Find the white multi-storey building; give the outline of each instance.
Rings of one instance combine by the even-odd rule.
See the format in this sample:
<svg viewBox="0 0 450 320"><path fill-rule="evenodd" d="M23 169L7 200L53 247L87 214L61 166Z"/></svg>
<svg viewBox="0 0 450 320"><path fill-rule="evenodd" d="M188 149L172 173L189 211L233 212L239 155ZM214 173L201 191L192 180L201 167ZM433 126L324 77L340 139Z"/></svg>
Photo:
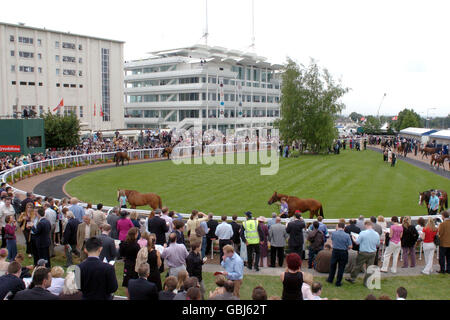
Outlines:
<svg viewBox="0 0 450 320"><path fill-rule="evenodd" d="M124 42L30 27L21 24L17 25L4 23L0 23L0 117L20 117L24 109L35 111L37 116L55 108L63 99L64 107L55 112L65 113L74 112L79 118L84 129L100 130L124 128L123 93L124 93L123 52Z"/></svg>
<svg viewBox="0 0 450 320"><path fill-rule="evenodd" d="M271 127L276 119L280 117L280 65L268 63L265 58L249 53L217 47L208 47L204 45L196 45L189 47L171 50L152 52L150 58L125 62L125 125L129 128L169 128L186 129L193 126L193 120L201 121L203 129L217 129L222 131L246 127Z"/></svg>

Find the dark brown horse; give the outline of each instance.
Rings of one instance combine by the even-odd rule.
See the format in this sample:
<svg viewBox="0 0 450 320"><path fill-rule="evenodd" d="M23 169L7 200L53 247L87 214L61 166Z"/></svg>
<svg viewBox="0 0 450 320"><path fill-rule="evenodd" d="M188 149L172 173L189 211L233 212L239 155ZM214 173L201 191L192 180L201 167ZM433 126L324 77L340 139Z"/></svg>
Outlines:
<svg viewBox="0 0 450 320"><path fill-rule="evenodd" d="M271 198L269 199L268 204L271 205L276 202L280 200L285 197L287 202L289 211L289 217L292 217L297 209L302 213L307 212L305 211L310 211L310 220L315 216L320 216L324 217L322 204L318 201L314 199L301 199L297 197L280 194L275 191Z"/></svg>
<svg viewBox="0 0 450 320"><path fill-rule="evenodd" d="M161 154L161 157L164 157L164 155L168 155L167 156L168 161L170 158L170 156L173 150L173 147L167 147L165 148L164 148Z"/></svg>
<svg viewBox="0 0 450 320"><path fill-rule="evenodd" d="M442 190L436 190L439 194L440 192L439 201L439 205L440 209L439 212L441 212L448 208L448 197L446 191ZM422 205L424 201L426 204L427 209L427 213L429 213L428 206L431 195L431 190L427 191L421 192L419 192L419 205Z"/></svg>
<svg viewBox="0 0 450 320"><path fill-rule="evenodd" d="M127 152L116 152L114 156L114 161L116 164L116 166L119 166L120 161L122 161L122 166L124 166L124 160L128 160L128 165L130 160L130 159Z"/></svg>
<svg viewBox="0 0 450 320"><path fill-rule="evenodd" d="M444 172L445 170L445 159L450 158L450 156L448 155L443 155L433 154L431 160L430 165L434 167L437 165L438 169L439 169L442 164L443 167ZM449 169L450 167L450 162L449 164Z"/></svg>
<svg viewBox="0 0 450 320"><path fill-rule="evenodd" d="M160 196L154 193L150 193L142 194L139 192L135 190L123 190L132 209L136 209L137 206L142 206L149 205L153 210L162 208L162 201ZM120 193L121 189L119 189L117 194L118 198Z"/></svg>
<svg viewBox="0 0 450 320"><path fill-rule="evenodd" d="M428 155L432 155L437 152L437 148L427 147L423 147L425 148L420 148L419 150L422 154L422 160L425 155L426 159Z"/></svg>

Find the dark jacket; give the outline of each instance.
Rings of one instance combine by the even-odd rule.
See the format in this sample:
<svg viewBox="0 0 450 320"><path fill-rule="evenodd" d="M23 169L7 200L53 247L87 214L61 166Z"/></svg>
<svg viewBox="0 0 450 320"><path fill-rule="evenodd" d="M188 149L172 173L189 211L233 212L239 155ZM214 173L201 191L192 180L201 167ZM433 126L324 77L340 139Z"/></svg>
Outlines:
<svg viewBox="0 0 450 320"><path fill-rule="evenodd" d="M349 234L351 235L351 232L359 234L361 231L359 227L354 224L350 224L344 228L344 231ZM352 243L352 249L356 251L359 251L359 244L356 243L351 236L350 236Z"/></svg>
<svg viewBox="0 0 450 320"><path fill-rule="evenodd" d="M197 277L200 283L201 280L202 282L202 269L203 261L200 254L196 254L192 250L186 258L186 265L187 273L188 271L190 277Z"/></svg>
<svg viewBox="0 0 450 320"><path fill-rule="evenodd" d="M111 231L110 235L112 238L118 240L117 221L121 218L115 214L111 213L112 214L109 214L107 218L107 222L111 227Z"/></svg>
<svg viewBox="0 0 450 320"><path fill-rule="evenodd" d="M164 291L160 291L159 294L159 300L173 300L176 294L174 292Z"/></svg>
<svg viewBox="0 0 450 320"><path fill-rule="evenodd" d="M312 250L317 250L315 251L322 249L324 245L324 237L323 232L317 229L314 229L308 233L307 240L310 242L310 246Z"/></svg>
<svg viewBox="0 0 450 320"><path fill-rule="evenodd" d="M217 238L217 236L215 234L216 229L218 225L218 221L212 219L207 221L207 225L209 229L209 230L206 236L210 239L213 238Z"/></svg>
<svg viewBox="0 0 450 320"><path fill-rule="evenodd" d="M230 224L232 227L233 232L233 236L231 240L232 240L234 244L239 244L240 242L240 231L241 225L234 221L233 220Z"/></svg>
<svg viewBox="0 0 450 320"><path fill-rule="evenodd" d="M175 241L179 244L184 244L185 246L185 242L184 233L179 230L175 230L175 232L177 236L177 241Z"/></svg>
<svg viewBox="0 0 450 320"><path fill-rule="evenodd" d="M37 248L45 248L50 247L51 242L50 241L51 224L50 223L46 218L42 218L38 223L36 227L33 226L32 229L33 230Z"/></svg>
<svg viewBox="0 0 450 320"><path fill-rule="evenodd" d="M288 223L287 228L286 226L286 231L289 235L289 238L288 243L289 247L302 247L304 242L303 234L303 230L305 227L305 222L300 220L295 220L293 221Z"/></svg>
<svg viewBox="0 0 450 320"><path fill-rule="evenodd" d="M154 233L156 236L156 244L163 245L165 245L164 244L166 240L165 233L168 232L169 228L166 223L166 221L158 216L155 216L149 220L148 223L148 229L149 233Z"/></svg>
<svg viewBox="0 0 450 320"><path fill-rule="evenodd" d="M154 301L159 300L158 295L158 291L156 285L153 283L148 281L147 279L140 278L138 279L130 279L128 283L128 289L130 300L152 300Z"/></svg>
<svg viewBox="0 0 450 320"><path fill-rule="evenodd" d="M413 226L411 225L407 228L406 229L403 225L403 234L401 240L401 246L404 247L413 247L416 243L419 237L419 235L417 229Z"/></svg>
<svg viewBox="0 0 450 320"><path fill-rule="evenodd" d="M68 221L63 234L63 244L77 245L77 233L78 225L81 223L75 218L70 218Z"/></svg>
<svg viewBox="0 0 450 320"><path fill-rule="evenodd" d="M28 289L17 292L13 300L59 300L58 296L54 295L47 290L40 287L35 287L31 289Z"/></svg>
<svg viewBox="0 0 450 320"><path fill-rule="evenodd" d="M102 234L97 237L102 240L102 250L99 256L100 260L103 261L105 257L108 262L114 260L117 256L117 251L114 239L113 239L107 235L103 234Z"/></svg>
<svg viewBox="0 0 450 320"><path fill-rule="evenodd" d="M19 278L14 275L8 274L7 274L0 277L0 300L3 300L8 293L10 292L14 295L18 292L25 289L25 285L22 279Z"/></svg>
<svg viewBox="0 0 450 320"><path fill-rule="evenodd" d="M118 289L118 285L114 267L99 260L99 258L93 257L89 257L79 265L81 277L81 290L83 293L83 300L109 300L113 297L111 295Z"/></svg>

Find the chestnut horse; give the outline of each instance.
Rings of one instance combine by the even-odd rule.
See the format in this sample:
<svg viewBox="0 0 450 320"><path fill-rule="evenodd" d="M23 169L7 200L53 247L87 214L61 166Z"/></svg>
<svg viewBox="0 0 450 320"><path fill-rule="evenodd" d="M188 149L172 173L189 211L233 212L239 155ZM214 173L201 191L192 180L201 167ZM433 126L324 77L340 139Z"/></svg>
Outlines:
<svg viewBox="0 0 450 320"><path fill-rule="evenodd" d="M446 191L442 190L436 190L439 194L440 192L439 201L439 205L440 209L439 212L445 211L444 210L444 206L446 210L447 208L448 210L448 197ZM431 194L431 190L427 191L421 192L419 192L419 205L422 205L424 201L426 204L427 209L427 213L429 213L428 206Z"/></svg>
<svg viewBox="0 0 450 320"><path fill-rule="evenodd" d="M428 155L432 155L438 151L438 149L437 148L427 147L423 147L425 148L420 148L419 150L422 154L422 160L425 155L426 159Z"/></svg>
<svg viewBox="0 0 450 320"><path fill-rule="evenodd" d="M119 166L120 161L122 161L122 166L124 166L124 160L128 160L128 165L130 160L130 159L127 152L116 152L114 156L114 161L116 164L116 166Z"/></svg>
<svg viewBox="0 0 450 320"><path fill-rule="evenodd" d="M123 190L132 209L136 209L137 206L143 206L148 205L154 210L159 208L160 210L162 207L162 201L160 196L154 193L150 193L142 194L135 190ZM118 189L118 194L117 192L118 199L120 193L121 189Z"/></svg>
<svg viewBox="0 0 450 320"><path fill-rule="evenodd" d="M322 204L318 201L314 199L301 199L297 197L280 194L275 191L271 198L269 199L268 204L271 205L275 202L279 201L283 198L286 198L289 210L289 217L293 216L296 210L298 210L303 213L310 210L310 220L315 216L320 216L324 217Z"/></svg>
<svg viewBox="0 0 450 320"><path fill-rule="evenodd" d="M445 170L445 159L449 158L450 160L450 156L449 155L445 155L433 154L431 160L430 165L434 167L435 167L437 163L438 170L442 164L443 167L444 172ZM449 163L449 171L450 169L450 161Z"/></svg>

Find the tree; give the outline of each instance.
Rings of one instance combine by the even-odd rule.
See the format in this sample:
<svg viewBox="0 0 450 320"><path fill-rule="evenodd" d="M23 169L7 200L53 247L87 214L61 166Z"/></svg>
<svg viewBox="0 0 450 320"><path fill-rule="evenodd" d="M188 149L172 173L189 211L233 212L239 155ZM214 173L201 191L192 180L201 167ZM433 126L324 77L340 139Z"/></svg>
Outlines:
<svg viewBox="0 0 450 320"><path fill-rule="evenodd" d="M419 114L415 113L413 109L409 109L405 108L405 109L401 111L398 115L398 120L393 122L394 129L398 132L403 129L410 127L422 127L422 122Z"/></svg>
<svg viewBox="0 0 450 320"><path fill-rule="evenodd" d="M345 107L339 100L349 89L341 86L340 82L336 83L330 74L327 69L320 69L313 59L308 66L299 65L290 59L287 60L282 77L281 119L274 124L279 128L281 139L286 143L291 143L296 140L300 140L314 151L319 152L327 150L332 145L333 141L338 135L335 123L337 116Z"/></svg>
<svg viewBox="0 0 450 320"><path fill-rule="evenodd" d="M370 134L374 134L379 132L381 127L381 123L379 119L376 117L370 115L366 117L366 120L363 126L364 132L365 133Z"/></svg>
<svg viewBox="0 0 450 320"><path fill-rule="evenodd" d="M44 120L44 126L46 146L50 148L64 148L73 147L79 144L80 139L79 134L80 129L80 125L79 121L74 113L66 116L55 115L48 111L43 118Z"/></svg>
<svg viewBox="0 0 450 320"><path fill-rule="evenodd" d="M352 121L357 122L361 121L360 120L363 116L363 115L356 112L352 112L349 116L350 117Z"/></svg>

